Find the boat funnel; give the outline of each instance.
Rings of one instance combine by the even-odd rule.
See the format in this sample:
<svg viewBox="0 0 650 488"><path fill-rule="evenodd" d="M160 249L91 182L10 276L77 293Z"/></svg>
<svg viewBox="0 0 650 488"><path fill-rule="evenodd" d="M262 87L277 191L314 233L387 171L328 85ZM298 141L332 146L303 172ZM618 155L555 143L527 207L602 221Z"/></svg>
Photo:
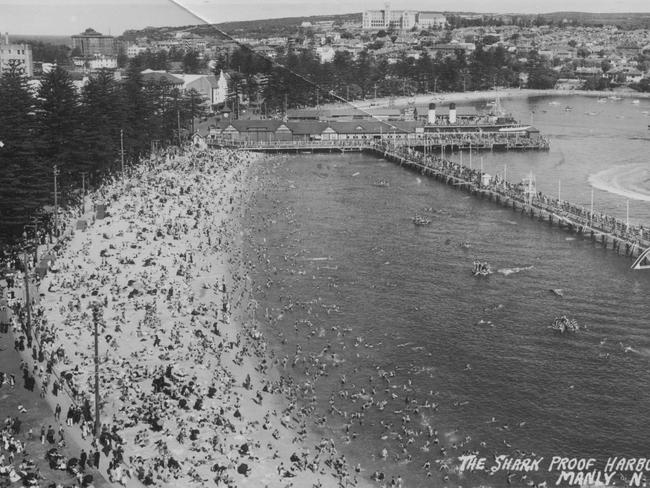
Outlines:
<svg viewBox="0 0 650 488"><path fill-rule="evenodd" d="M431 103L429 104L428 113L428 124L435 124L436 122L436 105L435 103Z"/></svg>
<svg viewBox="0 0 650 488"><path fill-rule="evenodd" d="M451 103L449 106L449 123L451 124L455 124L456 122L456 107L455 103Z"/></svg>

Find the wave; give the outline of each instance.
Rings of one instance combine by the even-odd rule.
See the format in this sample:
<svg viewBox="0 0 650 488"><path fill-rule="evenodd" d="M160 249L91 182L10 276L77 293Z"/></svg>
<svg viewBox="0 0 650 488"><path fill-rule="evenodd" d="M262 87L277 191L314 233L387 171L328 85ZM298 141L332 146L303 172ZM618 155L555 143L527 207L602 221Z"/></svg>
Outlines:
<svg viewBox="0 0 650 488"><path fill-rule="evenodd" d="M648 173L648 166L645 162L613 167L589 176L588 181L595 188L626 197L626 198L643 201L650 201L650 176Z"/></svg>
<svg viewBox="0 0 650 488"><path fill-rule="evenodd" d="M531 269L535 266L531 265L530 266L522 267L508 268L504 268L497 270L497 272L502 274L505 276L527 270Z"/></svg>

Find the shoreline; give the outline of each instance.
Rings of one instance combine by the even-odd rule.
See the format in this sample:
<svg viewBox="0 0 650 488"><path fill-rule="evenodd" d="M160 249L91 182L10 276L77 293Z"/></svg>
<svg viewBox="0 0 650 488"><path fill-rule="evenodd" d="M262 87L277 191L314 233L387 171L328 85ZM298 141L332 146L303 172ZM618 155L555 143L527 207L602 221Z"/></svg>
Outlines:
<svg viewBox="0 0 650 488"><path fill-rule="evenodd" d="M251 294L247 264L242 258L241 241L245 234L239 216L247 202L247 169L256 156L226 151L184 157L167 157L149 170L137 168L135 177L105 186L95 197L98 204L110 199L109 216L92 224L84 231L77 231L56 261L59 272L46 275L40 289L49 289L42 300L54 338L47 347L49 354L60 347L66 351L65 370L72 373L71 387L92 393L92 322L89 303L103 300L100 339L102 418L105 430L118 438L108 451L108 458L123 450L123 459L141 481L153 481L156 486L199 486L216 478L242 486L283 486L291 481L299 486L337 486L348 474L345 462L337 458L334 446L310 433L305 416L289 398L292 385L272 366L264 339L254 319L255 303Z"/></svg>
<svg viewBox="0 0 650 488"><path fill-rule="evenodd" d="M548 96L556 97L565 96L583 96L605 98L613 96L636 99L650 99L650 92L620 91L561 90L560 90L524 89L509 88L511 89L465 92L458 92L434 94L420 94L410 97L395 97L394 106L406 106L414 98L416 106L432 102L437 104L455 102L471 102L493 100L498 97L502 99L515 98L530 98ZM324 109L351 105L360 109L368 109L376 107L385 107L389 105L390 97L381 98L356 102L322 105Z"/></svg>

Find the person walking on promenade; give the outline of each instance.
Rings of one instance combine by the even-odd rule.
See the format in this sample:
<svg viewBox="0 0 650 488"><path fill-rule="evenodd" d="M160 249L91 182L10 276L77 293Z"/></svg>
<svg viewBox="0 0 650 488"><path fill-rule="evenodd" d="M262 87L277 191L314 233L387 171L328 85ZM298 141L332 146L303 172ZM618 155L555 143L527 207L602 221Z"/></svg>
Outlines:
<svg viewBox="0 0 650 488"><path fill-rule="evenodd" d="M54 416L57 421L60 420L60 417L62 409L61 405L58 402L55 408Z"/></svg>
<svg viewBox="0 0 650 488"><path fill-rule="evenodd" d="M80 466L82 471L85 471L85 466L88 459L88 456L86 452L82 449L80 454L79 461Z"/></svg>
<svg viewBox="0 0 650 488"><path fill-rule="evenodd" d="M43 424L41 427L40 434L41 445L45 443L46 435L45 428Z"/></svg>
<svg viewBox="0 0 650 488"><path fill-rule="evenodd" d="M93 454L93 464L95 467L95 468L99 469L100 461L100 454L99 450L95 450L95 451Z"/></svg>

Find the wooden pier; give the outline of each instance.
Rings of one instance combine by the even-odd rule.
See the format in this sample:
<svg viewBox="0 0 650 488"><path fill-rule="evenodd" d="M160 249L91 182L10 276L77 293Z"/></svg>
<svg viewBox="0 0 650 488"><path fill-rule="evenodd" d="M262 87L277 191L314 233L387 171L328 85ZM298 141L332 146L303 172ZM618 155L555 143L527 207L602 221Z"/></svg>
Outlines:
<svg viewBox="0 0 650 488"><path fill-rule="evenodd" d="M451 161L425 155L408 148L383 144L367 149L385 159L435 179L460 190L490 201L541 222L546 222L550 225L554 224L568 232L587 239L619 254L634 258L640 256L650 248L650 233L633 231L624 223L612 217L589 211L578 211L579 207L566 201L559 201L537 192L533 195L527 195L516 186L505 182L485 184L481 182L483 173Z"/></svg>

